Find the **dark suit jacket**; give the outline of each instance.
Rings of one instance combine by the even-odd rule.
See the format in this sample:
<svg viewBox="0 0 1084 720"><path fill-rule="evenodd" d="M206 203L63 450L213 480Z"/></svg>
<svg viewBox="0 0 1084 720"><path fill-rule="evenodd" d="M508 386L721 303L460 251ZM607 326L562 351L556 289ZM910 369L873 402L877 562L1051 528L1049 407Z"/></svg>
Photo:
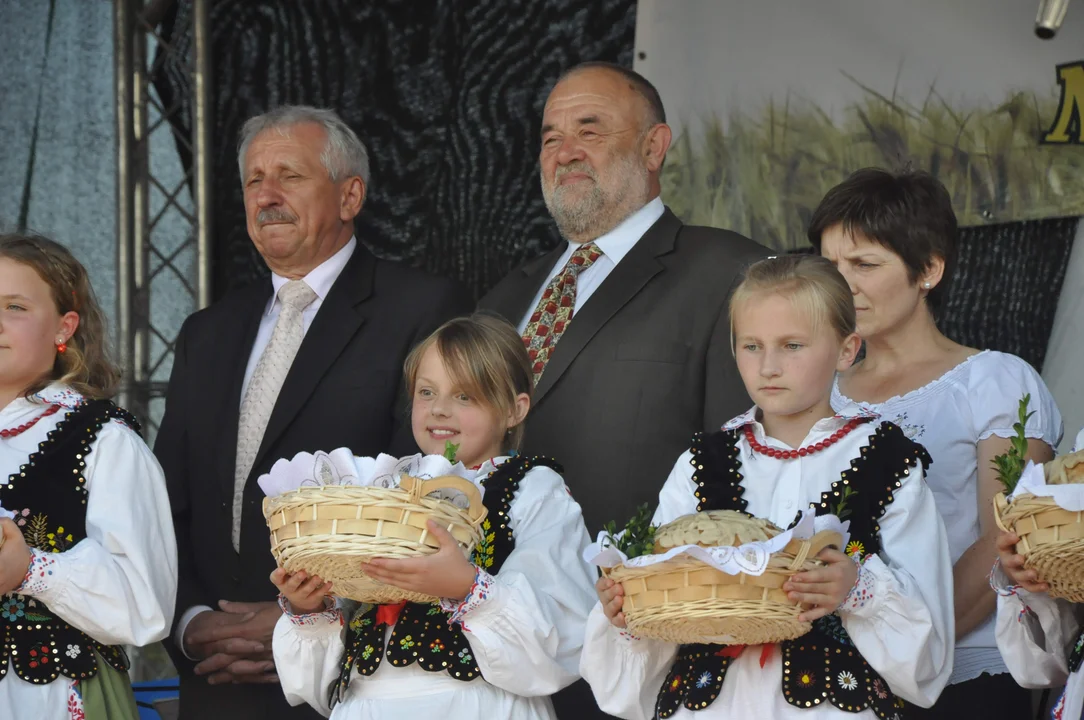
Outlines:
<svg viewBox="0 0 1084 720"><path fill-rule="evenodd" d="M689 446L693 432L714 430L750 406L731 351L728 309L729 294L746 265L769 254L765 248L734 232L685 225L668 209L608 275L574 317L555 348L537 386L527 423L523 453L553 456L565 467L564 478L582 510L592 538L611 519L621 528L642 502L656 508L659 492L675 461ZM567 245L562 246L512 272L480 301L481 308L497 311L518 326ZM565 720L606 717L595 704L587 684L581 680L553 698L558 717Z"/></svg>
<svg viewBox="0 0 1084 720"><path fill-rule="evenodd" d="M582 509L592 537L611 519L621 527L642 502L656 507L658 493L679 455L688 448L694 431L713 430L750 407L748 397L738 374L731 350L728 311L729 294L745 266L769 253L765 248L734 232L684 225L668 208L581 307L560 339L537 386L527 422L524 453L553 455L565 468L564 478ZM560 247L512 272L481 300L481 307L497 311L518 325L565 246Z"/></svg>
<svg viewBox="0 0 1084 720"><path fill-rule="evenodd" d="M415 451L409 422L399 422L408 409L402 386L402 363L413 346L449 317L471 311L471 298L457 285L378 258L359 245L317 312L281 390L244 491L240 553L234 551L231 542L232 502L241 387L261 316L272 293L270 279L237 292L186 319L178 338L164 417L154 449L167 477L179 552L178 619L190 607L201 604L217 608L217 600L270 601L278 595L268 578L275 566L261 507L263 495L255 480L277 460L304 451L350 447L356 455ZM181 717L203 719L223 717L259 720L320 717L308 707L290 709L278 684L212 686L192 674L193 665L167 640L167 647L181 675Z"/></svg>

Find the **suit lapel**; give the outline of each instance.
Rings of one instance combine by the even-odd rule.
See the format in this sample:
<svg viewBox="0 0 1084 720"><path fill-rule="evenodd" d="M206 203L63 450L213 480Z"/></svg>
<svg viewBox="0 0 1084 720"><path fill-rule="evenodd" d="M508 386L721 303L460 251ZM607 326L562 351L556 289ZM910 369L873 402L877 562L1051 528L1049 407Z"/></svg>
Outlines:
<svg viewBox="0 0 1084 720"><path fill-rule="evenodd" d="M567 248L567 243L561 243L552 251L522 266L519 271L524 275L521 282L511 284L509 297L503 300L498 300L499 309L506 314L506 318L517 327L526 315L534 310L533 304L535 297L550 279L550 274L557 260Z"/></svg>
<svg viewBox="0 0 1084 720"><path fill-rule="evenodd" d="M228 316L230 321L222 330L223 348L231 348L228 338L240 338L239 342L232 345L232 354L221 359L224 370L220 382L224 383L219 392L212 392L210 397L218 397L221 405L216 417L220 420L218 437L219 447L218 455L219 473L229 481L222 484L225 496L232 498L235 472L242 385L261 319L272 293L272 287L269 279L265 279L242 300L241 311Z"/></svg>
<svg viewBox="0 0 1084 720"><path fill-rule="evenodd" d="M663 267L656 258L673 250L676 236L681 227L681 223L668 208L661 217L640 239L610 273L573 318L557 344L535 389L533 404L537 405L571 365L577 356L607 321L634 297Z"/></svg>
<svg viewBox="0 0 1084 720"><path fill-rule="evenodd" d="M364 315L359 305L371 295L376 259L359 244L323 302L304 338L278 396L253 465L253 469L257 468L269 450L291 423L323 377L364 323Z"/></svg>

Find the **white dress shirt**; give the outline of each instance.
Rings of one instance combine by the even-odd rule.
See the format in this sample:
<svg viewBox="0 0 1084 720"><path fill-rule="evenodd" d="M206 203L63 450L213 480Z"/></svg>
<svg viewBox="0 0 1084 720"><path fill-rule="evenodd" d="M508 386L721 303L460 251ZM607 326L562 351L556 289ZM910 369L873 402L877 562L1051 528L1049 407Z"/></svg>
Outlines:
<svg viewBox="0 0 1084 720"><path fill-rule="evenodd" d="M952 667L954 628L952 578L946 532L919 464L906 476L880 520L881 551L864 561L863 571L873 574L871 599L856 609L840 611L841 621L856 648L898 697L927 708L935 701L948 680ZM652 719L657 696L679 650L675 643L633 638L611 625L597 602L589 617L580 668L602 710L617 717L640 720ZM869 443L873 425L858 428L822 451L789 461L755 453L741 434L737 442L748 513L787 528L799 509L818 501ZM760 720L812 720L829 717L874 720L872 708L852 715L825 702L811 709L790 706L782 691L783 659L776 648L762 667L760 650L748 649L731 663L720 693L710 706L696 713L680 706L673 720ZM660 525L697 511L691 451L681 454L662 490L652 524ZM851 418L867 414L852 404L834 417L818 421L801 444L805 447L827 438ZM754 409L724 426L728 428L752 422L756 439L770 448L792 449L764 433L762 425L754 420Z"/></svg>
<svg viewBox="0 0 1084 720"><path fill-rule="evenodd" d="M303 312L303 338L329 292L356 249L357 242L355 237L351 237L348 243L333 255L304 276L303 280L315 293L317 297ZM273 292L259 326L244 376L241 395L242 402L259 360L269 342L281 309L281 304L278 299L278 292L290 279L272 273Z"/></svg>
<svg viewBox="0 0 1084 720"><path fill-rule="evenodd" d="M397 668L385 657L371 677L353 671L345 698L333 709L329 708L329 687L339 678L348 619L340 608L312 615L282 615L272 637L274 658L285 697L291 705L309 704L323 715L334 719L363 718L370 720L409 718L551 720L556 716L548 696L576 681L585 620L596 598L594 587L595 571L581 559L589 540L580 509L559 474L544 466L535 466L523 478L508 513L516 544L495 576L488 595L461 614L463 632L482 675L468 682L453 678L445 672L428 672L416 664ZM483 464L473 479L478 483L507 458L496 458Z"/></svg>
<svg viewBox="0 0 1084 720"><path fill-rule="evenodd" d="M103 644L144 646L165 638L172 623L177 584L177 554L164 475L153 453L133 430L114 419L102 427L90 452L85 455L86 502L86 538L65 551L48 556L56 562L38 587L23 593L27 603L44 602L55 615ZM65 410L42 419L24 433L0 441L0 484L4 484L83 398L70 387L55 382L37 394L34 403L20 396L0 411L0 428L11 428L40 417L47 403L61 405ZM76 715L69 711L69 700L77 702L72 680L62 676L47 684L34 684L20 679L11 666L0 684L0 718L32 718L36 720L69 720Z"/></svg>
<svg viewBox="0 0 1084 720"><path fill-rule="evenodd" d="M303 279L315 293L317 297L303 312L303 337L307 332L328 293L354 253L357 246L356 237L352 236L346 245L307 274ZM239 401L243 403L244 395L261 356L269 342L281 309L281 304L278 299L278 292L290 279L272 273L273 292L262 317L246 368ZM193 618L200 613L215 609L204 605L197 605L185 610L178 622L174 637L175 644L192 660L197 660L188 655L183 643L184 632Z"/></svg>
<svg viewBox="0 0 1084 720"><path fill-rule="evenodd" d="M665 207L661 198L656 197L624 220L615 228L593 241L603 254L589 267L578 275L576 283L576 293L573 317L621 260L648 230L664 213ZM524 332L531 316L538 305L546 288L554 277L560 274L579 245L568 242L566 249L554 264L546 280L538 289L518 327L520 334Z"/></svg>

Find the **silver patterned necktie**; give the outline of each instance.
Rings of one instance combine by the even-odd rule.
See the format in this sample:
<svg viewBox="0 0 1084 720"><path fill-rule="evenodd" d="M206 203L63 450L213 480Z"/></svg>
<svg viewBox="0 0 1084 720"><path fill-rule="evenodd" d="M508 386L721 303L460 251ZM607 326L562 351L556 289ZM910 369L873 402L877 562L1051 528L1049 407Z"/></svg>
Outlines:
<svg viewBox="0 0 1084 720"><path fill-rule="evenodd" d="M269 341L259 360L245 392L240 411L236 455L232 524L232 540L234 549L239 551L241 522L244 489L263 438L271 414L282 386L303 339L303 312L318 296L303 280L291 280L281 287L277 295L281 308Z"/></svg>

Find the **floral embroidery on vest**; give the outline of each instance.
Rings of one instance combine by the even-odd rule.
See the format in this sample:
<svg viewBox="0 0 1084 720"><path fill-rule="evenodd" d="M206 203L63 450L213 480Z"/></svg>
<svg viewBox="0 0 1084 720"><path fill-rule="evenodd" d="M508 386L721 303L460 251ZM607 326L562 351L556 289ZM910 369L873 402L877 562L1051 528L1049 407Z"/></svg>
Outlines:
<svg viewBox="0 0 1084 720"><path fill-rule="evenodd" d="M806 636L780 643L783 659L782 690L789 704L802 708L812 708L826 701L842 711L857 713L870 708L881 720L894 720L904 716L905 705L858 653L836 613L817 620ZM903 479L919 461L928 467L931 461L924 448L908 439L900 428L886 421L872 431L868 445L812 507L819 516L837 509L842 498L846 497L851 539L847 551L867 556L880 551L879 521ZM698 511L725 509L746 512L747 501L743 499L741 464L737 430L723 430L706 437L702 432L694 436L691 451ZM681 707L694 711L708 707L719 694L732 658L720 654L723 646L696 644L682 646L672 669L659 693L656 705L656 718L669 718ZM877 482L887 477L887 485Z"/></svg>
<svg viewBox="0 0 1084 720"><path fill-rule="evenodd" d="M386 645L384 641L386 625L377 621L377 606L363 605L352 615L347 628L339 678L331 687L329 699L332 707L344 697L354 669L361 675L371 676L385 658L395 667L404 667L415 663L429 672L446 671L450 677L464 681L472 680L481 674L468 642L459 625L451 622L451 614L437 605L405 603ZM485 478L483 503L489 512L483 524L484 538L473 554L473 562L495 576L516 544L509 522L509 511L521 481L534 466L546 466L559 473L563 470L553 459L517 456L507 460Z"/></svg>
<svg viewBox="0 0 1084 720"><path fill-rule="evenodd" d="M139 426L135 418L108 400L92 400L80 404L62 419L16 473L11 474L7 484L0 486L0 505L17 509L17 520L28 545L36 551L25 585L32 588L37 573L49 573L50 554L65 551L86 537L86 460L102 427L112 420L119 420L138 432ZM96 676L98 669L96 654L120 672L127 672L128 661L121 647L102 644L60 619L43 603L27 595L9 593L0 600L0 678L5 678L10 666L20 679L37 684L47 684L62 676L75 680Z"/></svg>

